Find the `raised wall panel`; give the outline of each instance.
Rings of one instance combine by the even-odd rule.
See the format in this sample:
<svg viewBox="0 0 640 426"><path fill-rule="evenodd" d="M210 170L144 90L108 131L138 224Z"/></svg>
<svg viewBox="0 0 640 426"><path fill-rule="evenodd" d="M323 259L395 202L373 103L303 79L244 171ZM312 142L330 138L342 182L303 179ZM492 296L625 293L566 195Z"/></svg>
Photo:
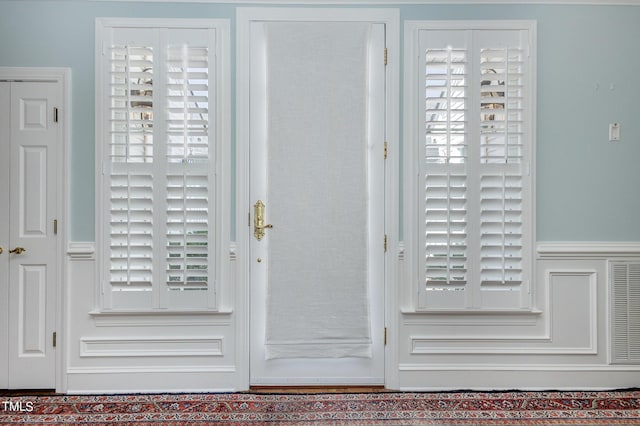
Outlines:
<svg viewBox="0 0 640 426"><path fill-rule="evenodd" d="M46 325L46 311L45 307L46 295L46 265L21 265L20 268L18 284L19 289L18 329L19 335L18 346L19 356L44 356L46 351L45 345Z"/></svg>
<svg viewBox="0 0 640 426"><path fill-rule="evenodd" d="M555 347L563 348L565 353L574 353L597 354L597 326L598 322L597 299L597 275L595 271L569 271L549 271L550 306L551 310L552 338Z"/></svg>
<svg viewBox="0 0 640 426"><path fill-rule="evenodd" d="M223 337L192 337L190 338L82 338L80 344L80 357L137 357L178 356L182 357L195 356L223 356Z"/></svg>

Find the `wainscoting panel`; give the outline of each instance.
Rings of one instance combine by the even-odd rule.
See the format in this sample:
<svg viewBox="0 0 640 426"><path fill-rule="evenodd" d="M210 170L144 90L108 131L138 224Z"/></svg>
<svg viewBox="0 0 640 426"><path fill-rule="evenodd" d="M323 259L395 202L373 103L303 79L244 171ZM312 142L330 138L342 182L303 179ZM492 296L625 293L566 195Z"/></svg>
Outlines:
<svg viewBox="0 0 640 426"><path fill-rule="evenodd" d="M413 310L411 283L404 282L399 292L403 305L399 314L400 320L397 376L400 390L506 389L605 389L634 386L640 383L640 363L625 365L612 365L609 360L611 351L609 262L618 259L640 259L640 245L636 243L554 243L540 243L536 264L535 282L532 286L534 305L530 312L488 312L426 313ZM405 271L403 277L412 275ZM405 264L400 256L401 267Z"/></svg>
<svg viewBox="0 0 640 426"><path fill-rule="evenodd" d="M249 385L240 380L244 365L238 365L238 346L243 339L236 335L236 318L231 306L228 290L218 311L148 312L100 311L97 290L97 262L94 243L72 243L67 252L66 306L69 306L65 339L67 357L66 377L67 389L62 390L71 393L109 392L190 391L223 391L244 390ZM235 263L235 256L230 256L230 263ZM230 283L226 283L225 289L230 288Z"/></svg>
<svg viewBox="0 0 640 426"><path fill-rule="evenodd" d="M136 338L105 338L101 339L91 338L82 338L80 342L80 357L162 357L223 356L223 337L213 338L202 337L182 338L155 338L140 337Z"/></svg>

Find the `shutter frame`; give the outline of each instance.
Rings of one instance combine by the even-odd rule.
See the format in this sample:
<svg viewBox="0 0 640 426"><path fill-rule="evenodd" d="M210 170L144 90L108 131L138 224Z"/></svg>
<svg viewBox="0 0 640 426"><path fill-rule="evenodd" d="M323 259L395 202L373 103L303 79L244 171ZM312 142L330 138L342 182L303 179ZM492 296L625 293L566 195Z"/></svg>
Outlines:
<svg viewBox="0 0 640 426"><path fill-rule="evenodd" d="M104 143L101 147L103 170L100 187L103 193L100 212L101 266L103 279L102 306L106 309L146 310L161 308L172 310L216 310L215 287L219 273L216 258L220 253L218 207L218 182L216 170L218 139L222 134L214 117L208 116L211 111L219 117L216 86L220 75L215 56L221 48L216 37L217 25L223 25L222 20L210 20L211 27L203 26L204 20L176 20L181 26L162 25L158 20L118 20L100 19L97 26L97 38L102 37L103 55L97 55L101 90L97 96L103 106L98 122ZM180 228L192 233L183 239L192 251L182 258L186 261L184 285L175 286L166 273L173 268L168 261L168 218L172 215L166 194L168 190L167 182L177 176L187 181L198 175L201 181L196 187L205 187L205 199L194 199L188 185L183 188L183 212L189 220ZM194 161L194 157L172 162L166 142L176 113L189 116L181 121L180 134L206 138L205 142L194 148L205 154ZM189 103L177 111L172 104L173 81L169 78L175 67L171 69L169 46L172 42L186 44L190 57L186 69L178 69L181 75L187 75L186 86L189 93L179 93L181 99ZM126 203L113 186L122 177L143 176L152 183L137 199L126 191ZM152 130L147 133L148 147L140 150L134 144L141 140L131 136L140 122ZM140 52L154 52L152 57L135 59L111 56L114 51L122 52L126 50ZM149 116L132 124L131 114L150 111ZM145 77L150 82L145 86L129 83L133 77ZM104 104L119 96L118 104L113 107ZM146 72L131 68L131 64L151 69ZM207 230L192 228L196 221ZM127 237L114 240L110 234ZM193 60L192 51L201 55ZM127 191L136 189L127 183ZM134 210L139 203L145 204L138 210ZM146 95L142 89L151 87ZM206 253L202 257L196 250ZM146 244L137 243L142 238ZM111 80L116 75L120 80Z"/></svg>
<svg viewBox="0 0 640 426"><path fill-rule="evenodd" d="M429 72L427 48L457 50L456 41L466 37L468 64L465 86L469 105L465 107L466 158L460 162L466 178L467 283L463 286L437 286L429 280L431 270L447 270L449 263L433 261L429 256L428 232L438 230L437 226L421 223L429 220L429 197L437 198L444 190L432 191L425 182L439 173L445 176L453 171L444 171L447 160L428 152L429 140L418 151L418 188L425 188L425 208L419 210L418 276L420 284L418 310L434 310L487 309L493 311L530 308L532 304L531 284L533 272L531 265L533 225L533 178L530 174L534 151L533 118L534 95L533 86L534 77L532 43L535 38L535 25L528 23L507 23L498 21L453 23L428 22L421 26L416 22L420 82L427 85L427 97L421 108L427 119L425 129L416 134L429 136L429 115L441 113L429 99L429 79L442 78L442 73ZM442 38L449 35L452 41L434 45L433 40ZM484 153L481 148L482 137L489 143ZM492 146L497 140L505 146L496 148ZM419 196L418 205L424 200Z"/></svg>

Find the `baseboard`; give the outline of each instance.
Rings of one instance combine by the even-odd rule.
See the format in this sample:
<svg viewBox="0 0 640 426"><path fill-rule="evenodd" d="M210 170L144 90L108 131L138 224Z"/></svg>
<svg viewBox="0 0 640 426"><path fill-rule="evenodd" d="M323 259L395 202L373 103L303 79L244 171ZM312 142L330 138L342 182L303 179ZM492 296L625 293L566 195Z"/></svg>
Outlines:
<svg viewBox="0 0 640 426"><path fill-rule="evenodd" d="M181 367L166 366L168 367L102 368L70 368L67 372L67 379L68 387L65 393L74 394L90 394L149 393L168 392L172 393L195 392L232 392L246 390L244 385L237 383L237 372L235 366L203 366Z"/></svg>

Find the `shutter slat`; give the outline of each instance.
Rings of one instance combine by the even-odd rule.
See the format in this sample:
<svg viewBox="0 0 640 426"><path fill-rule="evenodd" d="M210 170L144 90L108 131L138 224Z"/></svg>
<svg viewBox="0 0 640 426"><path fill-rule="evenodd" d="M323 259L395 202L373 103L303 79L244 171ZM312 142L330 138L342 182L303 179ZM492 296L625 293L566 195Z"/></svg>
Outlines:
<svg viewBox="0 0 640 426"><path fill-rule="evenodd" d="M167 109L168 115L166 132L169 136L167 142L167 161L174 163L205 162L209 160L208 137L209 119L208 48L199 46L168 46L168 53L169 57L167 79L165 87L167 92Z"/></svg>
<svg viewBox="0 0 640 426"><path fill-rule="evenodd" d="M518 48L483 48L480 54L480 62L481 86L479 92L481 103L480 111L481 133L481 144L491 148L481 150L481 162L486 164L493 163L517 164L523 161L523 154L524 90L523 80L525 65L523 60L524 56L523 50Z"/></svg>
<svg viewBox="0 0 640 426"><path fill-rule="evenodd" d="M483 175L480 180L481 209L480 214L481 250L480 258L481 284L485 286L504 285L508 286L519 285L522 281L522 231L522 177L518 175L501 174Z"/></svg>
<svg viewBox="0 0 640 426"><path fill-rule="evenodd" d="M167 181L168 204L167 219L167 284L171 290L206 290L209 282L209 228L208 177L204 175L183 174L179 175L169 174Z"/></svg>
<svg viewBox="0 0 640 426"><path fill-rule="evenodd" d="M109 234L110 242L110 285L121 289L125 287L129 290L146 291L151 288L153 268L152 256L153 242L153 212L152 208L153 190L153 179L151 174L123 173L113 173L109 176L111 181Z"/></svg>

